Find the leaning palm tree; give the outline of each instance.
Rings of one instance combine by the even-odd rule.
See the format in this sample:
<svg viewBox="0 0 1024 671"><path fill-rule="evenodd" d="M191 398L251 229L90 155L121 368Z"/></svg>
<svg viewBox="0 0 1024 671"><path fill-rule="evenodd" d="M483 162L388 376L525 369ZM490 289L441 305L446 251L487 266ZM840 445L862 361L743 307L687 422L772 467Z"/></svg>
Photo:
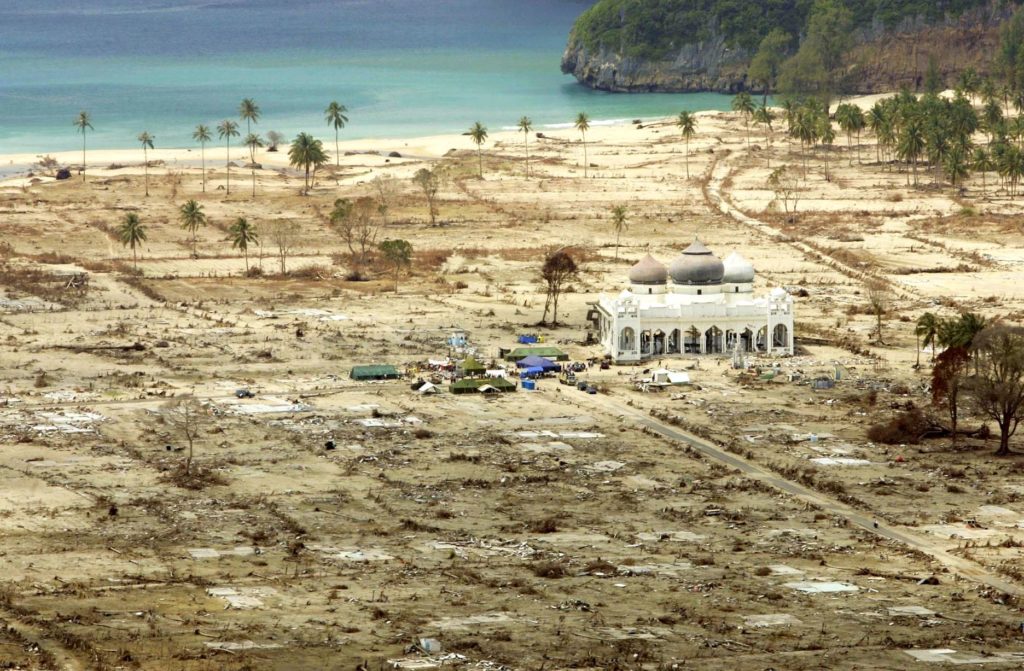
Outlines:
<svg viewBox="0 0 1024 671"><path fill-rule="evenodd" d="M580 112L577 116L574 127L581 132L584 152L584 167L585 177L587 177L588 165L587 151L586 134L590 127L589 121L590 121L589 117L586 112Z"/></svg>
<svg viewBox="0 0 1024 671"><path fill-rule="evenodd" d="M264 140L257 134L249 133L244 140L244 144L249 147L251 156L254 158L255 150L264 146ZM252 195L254 199L256 195L256 184L255 173L256 165L254 161L250 163L252 181Z"/></svg>
<svg viewBox="0 0 1024 671"><path fill-rule="evenodd" d="M117 230L118 237L124 246L130 246L133 253L133 266L137 271L137 249L146 239L145 227L140 222L138 215L133 212L129 212L125 217L121 225Z"/></svg>
<svg viewBox="0 0 1024 671"><path fill-rule="evenodd" d="M93 130L91 123L91 118L88 112L83 110L79 112L78 116L74 119L73 124L81 134L83 139L83 147L82 176L84 182L86 179L86 134L87 130Z"/></svg>
<svg viewBox="0 0 1024 671"><path fill-rule="evenodd" d="M148 149L154 148L154 137L147 131L143 131L137 138L141 144L144 151L144 164L145 186L145 195L149 197L148 182Z"/></svg>
<svg viewBox="0 0 1024 671"><path fill-rule="evenodd" d="M482 155L481 151L482 145L488 138L488 133L487 128L478 121L469 129L468 134L477 147L478 157L478 175L482 180Z"/></svg>
<svg viewBox="0 0 1024 671"><path fill-rule="evenodd" d="M688 180L690 176L689 171L689 143L691 138L695 135L696 123L696 117L691 111L681 111L678 116L676 122L676 126L680 129L681 135L686 144L686 151L685 155L686 167L686 174Z"/></svg>
<svg viewBox="0 0 1024 671"><path fill-rule="evenodd" d="M924 132L921 124L916 117L912 117L902 126L897 143L897 154L900 159L911 164L915 187L917 184L917 167L919 158L926 146ZM908 187L909 185L909 174L908 176Z"/></svg>
<svg viewBox="0 0 1024 671"><path fill-rule="evenodd" d="M518 123L519 130L524 133L524 145L526 164L526 176L528 180L530 176L529 163L528 137L529 133L532 129L532 120L527 116L522 116Z"/></svg>
<svg viewBox="0 0 1024 671"><path fill-rule="evenodd" d="M250 98L244 98L240 104L239 109L239 117L247 123L247 135L251 135L251 125L258 122L261 116L261 110L254 100ZM250 161L254 163L254 152L250 147Z"/></svg>
<svg viewBox="0 0 1024 671"><path fill-rule="evenodd" d="M336 101L332 101L325 110L325 119L328 125L333 128L335 132L336 158L336 166L340 166L340 159L339 142L338 138L340 129L345 127L348 120L346 113L348 110L346 106L341 104Z"/></svg>
<svg viewBox="0 0 1024 671"><path fill-rule="evenodd" d="M231 120L224 120L217 126L218 138L226 140L226 168L227 172L226 179L226 191L225 196L230 195L230 143L231 137L239 137L238 124Z"/></svg>
<svg viewBox="0 0 1024 671"><path fill-rule="evenodd" d="M935 357L935 348L939 331L940 321L934 313L926 312L917 320L915 328L915 334L918 340L917 365L920 366L920 351L922 346L931 348L931 359L934 363Z"/></svg>
<svg viewBox="0 0 1024 671"><path fill-rule="evenodd" d="M205 144L213 139L209 129L205 124L198 124L195 129L192 135L193 139L201 144L202 185L203 193L206 189L205 150Z"/></svg>
<svg viewBox="0 0 1024 671"><path fill-rule="evenodd" d="M257 229L243 217L239 217L229 228L229 233L233 248L237 248L244 252L246 275L249 274L248 258L247 254L248 246L253 243L258 243L259 239Z"/></svg>
<svg viewBox="0 0 1024 671"><path fill-rule="evenodd" d="M624 205L614 205L611 210L613 228L616 234L615 255L617 261L619 248L619 242L621 234L628 226L626 219L627 209Z"/></svg>
<svg viewBox="0 0 1024 671"><path fill-rule="evenodd" d="M179 220L183 229L187 230L191 233L192 253L194 259L197 255L196 249L197 241L197 231L200 226L206 225L207 219L202 206L196 201L192 199L183 204L179 209Z"/></svg>
<svg viewBox="0 0 1024 671"><path fill-rule="evenodd" d="M327 162L327 156L323 149L322 142L305 132L298 134L291 144L288 154L290 164L295 167L303 168L305 172L304 188L303 195L308 195L310 188L310 172L323 165Z"/></svg>

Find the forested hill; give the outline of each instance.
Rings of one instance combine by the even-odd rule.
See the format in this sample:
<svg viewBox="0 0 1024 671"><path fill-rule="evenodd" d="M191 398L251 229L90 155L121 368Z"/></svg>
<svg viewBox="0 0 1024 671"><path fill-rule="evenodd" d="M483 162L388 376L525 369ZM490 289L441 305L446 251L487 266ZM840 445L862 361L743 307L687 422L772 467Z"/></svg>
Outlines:
<svg viewBox="0 0 1024 671"><path fill-rule="evenodd" d="M1017 3L1010 0L600 0L579 17L570 35L561 68L589 86L610 90L676 91L760 89L781 83L796 86L828 86L847 90L870 91L918 83L931 58L949 81L955 79L958 69L968 67L987 72L985 49L997 46L999 25L1010 16ZM759 71L749 72L755 60Z"/></svg>

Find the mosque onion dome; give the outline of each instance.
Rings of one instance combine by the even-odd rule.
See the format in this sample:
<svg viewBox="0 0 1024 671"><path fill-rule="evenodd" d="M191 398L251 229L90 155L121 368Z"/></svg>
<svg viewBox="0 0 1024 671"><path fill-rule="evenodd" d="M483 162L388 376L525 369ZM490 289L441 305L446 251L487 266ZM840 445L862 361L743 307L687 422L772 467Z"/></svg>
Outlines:
<svg viewBox="0 0 1024 671"><path fill-rule="evenodd" d="M755 270L751 263L746 260L742 255L735 251L724 260L724 275L723 282L730 284L740 284L753 283L755 276Z"/></svg>
<svg viewBox="0 0 1024 671"><path fill-rule="evenodd" d="M716 257L700 240L697 239L673 261L670 267L669 272L674 283L678 285L716 285L722 282L725 271L723 262Z"/></svg>
<svg viewBox="0 0 1024 671"><path fill-rule="evenodd" d="M629 272L628 277L629 281L634 284L645 285L657 285L666 283L668 276L668 271L666 267L649 254L632 267Z"/></svg>

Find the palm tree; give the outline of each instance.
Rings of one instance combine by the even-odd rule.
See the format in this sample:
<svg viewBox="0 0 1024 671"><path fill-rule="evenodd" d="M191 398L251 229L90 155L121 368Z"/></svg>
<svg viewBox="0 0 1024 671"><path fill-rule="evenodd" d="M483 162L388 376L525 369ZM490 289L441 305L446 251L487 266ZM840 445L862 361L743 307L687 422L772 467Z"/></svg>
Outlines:
<svg viewBox="0 0 1024 671"><path fill-rule="evenodd" d="M770 167L770 155L767 151L770 149L771 139L770 133L772 129L772 124L776 117L769 107L763 104L756 109L753 115L753 119L755 122L763 125L765 129L767 167Z"/></svg>
<svg viewBox="0 0 1024 671"><path fill-rule="evenodd" d="M828 155L835 138L835 134L830 120L826 112L818 117L818 127L817 134L820 141L824 148L825 166L825 177L826 181L830 181L828 161Z"/></svg>
<svg viewBox="0 0 1024 671"><path fill-rule="evenodd" d="M154 137L147 131L143 131L137 138L141 144L144 151L144 164L145 186L145 195L149 197L148 182L148 149L153 148L154 146Z"/></svg>
<svg viewBox="0 0 1024 671"><path fill-rule="evenodd" d="M254 156L255 150L264 146L263 139L257 134L249 133L245 139L244 144L249 147L251 156ZM252 182L252 195L254 199L256 195L256 186L255 173L256 165L254 161L250 163Z"/></svg>
<svg viewBox="0 0 1024 671"><path fill-rule="evenodd" d="M247 252L249 244L254 243L258 243L259 239L257 229L243 217L239 217L229 228L229 233L233 248L237 248L244 252L246 275L249 275L249 270Z"/></svg>
<svg viewBox="0 0 1024 671"><path fill-rule="evenodd" d="M964 149L958 145L954 145L946 154L943 167L947 176L950 180L954 190L960 182L969 177L969 165L967 153Z"/></svg>
<svg viewBox="0 0 1024 671"><path fill-rule="evenodd" d="M901 159L912 164L914 180L914 185L917 186L917 168L918 158L925 148L925 140L921 124L917 117L912 117L904 123L899 136L897 148L897 153Z"/></svg>
<svg viewBox="0 0 1024 671"><path fill-rule="evenodd" d="M252 98L246 98L240 103L239 110L239 117L247 123L247 135L251 135L251 125L258 122L261 116L261 110ZM254 162L254 151L251 147L250 162Z"/></svg>
<svg viewBox="0 0 1024 671"><path fill-rule="evenodd" d="M931 347L931 359L933 363L935 359L935 348L939 331L940 321L934 313L926 312L916 321L915 334L918 339L917 365L920 366L920 354L921 346Z"/></svg>
<svg viewBox="0 0 1024 671"><path fill-rule="evenodd" d="M803 151L803 166L804 180L807 176L807 148L813 146L819 137L818 133L820 128L814 111L806 107L801 107L796 110L790 132L800 140Z"/></svg>
<svg viewBox="0 0 1024 671"><path fill-rule="evenodd" d="M479 172L479 176L482 180L482 156L481 149L482 145L487 139L488 135L487 128L478 121L469 129L468 134L477 147L478 154Z"/></svg>
<svg viewBox="0 0 1024 671"><path fill-rule="evenodd" d="M750 118L755 109L753 101L749 93L743 90L732 99L732 110L742 114L745 122L747 135L747 144L749 149L750 145L749 124Z"/></svg>
<svg viewBox="0 0 1024 671"><path fill-rule="evenodd" d="M529 163L528 138L529 133L532 129L532 120L527 116L522 116L518 123L519 130L524 133L524 146L526 162L526 176L528 180L530 176Z"/></svg>
<svg viewBox="0 0 1024 671"><path fill-rule="evenodd" d="M852 138L854 133L859 134L861 130L865 125L865 119L861 109L857 106L850 103L845 103L838 106L835 114L836 120L842 130L846 133L848 142L848 148L852 148ZM859 143L858 141L858 163L859 161ZM849 163L853 164L852 156Z"/></svg>
<svg viewBox="0 0 1024 671"><path fill-rule="evenodd" d="M616 261L618 257L620 235L622 231L626 229L628 225L626 220L627 210L624 205L617 205L612 207L611 211L613 228L616 234L615 255Z"/></svg>
<svg viewBox="0 0 1024 671"><path fill-rule="evenodd" d="M137 247L146 240L146 236L145 227L141 225L138 215L133 212L128 212L121 225L117 230L118 237L124 246L130 246L133 253L133 266L137 271Z"/></svg>
<svg viewBox="0 0 1024 671"><path fill-rule="evenodd" d="M587 177L587 167L590 163L587 159L587 131L590 130L590 118L586 112L581 112L576 115L576 121L575 125L580 134L583 138L583 176Z"/></svg>
<svg viewBox="0 0 1024 671"><path fill-rule="evenodd" d="M995 169L995 165L989 152L983 147L976 147L971 158L971 168L981 174L982 180L982 196L985 197L986 191L986 173Z"/></svg>
<svg viewBox="0 0 1024 671"><path fill-rule="evenodd" d="M88 112L83 110L79 112L78 116L74 119L73 124L83 136L83 152L82 173L83 183L86 179L86 134L87 130L93 130L91 123L91 118Z"/></svg>
<svg viewBox="0 0 1024 671"><path fill-rule="evenodd" d="M197 231L200 226L206 225L207 219L202 206L193 199L188 201L179 208L179 219L182 228L189 231L192 236L191 240L192 244L192 257L196 258Z"/></svg>
<svg viewBox="0 0 1024 671"><path fill-rule="evenodd" d="M338 140L339 129L344 128L349 118L344 114L348 111L346 106L338 103L337 101L332 101L325 110L325 119L328 125L333 128L335 132L336 156L336 166L340 166L340 156Z"/></svg>
<svg viewBox="0 0 1024 671"><path fill-rule="evenodd" d="M300 167L305 170L304 195L309 193L310 185L310 171L319 167L327 162L327 157L323 149L321 141L304 132L298 135L292 142L288 152L290 164L295 167Z"/></svg>
<svg viewBox="0 0 1024 671"><path fill-rule="evenodd" d="M206 188L205 152L205 144L212 140L210 129L203 124L198 124L195 129L192 135L193 139L201 144L202 180L202 189L205 194Z"/></svg>
<svg viewBox="0 0 1024 671"><path fill-rule="evenodd" d="M688 163L689 151L689 143L691 138L695 135L696 121L695 115L689 111L681 111L676 120L676 126L680 129L681 135L685 142L686 146L685 160L686 162L686 174L688 180L690 176Z"/></svg>
<svg viewBox="0 0 1024 671"><path fill-rule="evenodd" d="M888 129L891 134L891 125L885 106L880 102L876 102L869 111L866 120L866 124L876 136L876 162L881 162L881 148L885 145L883 136Z"/></svg>
<svg viewBox="0 0 1024 671"><path fill-rule="evenodd" d="M231 120L223 120L217 127L219 139L226 139L226 148L227 152L226 159L226 167L227 171L226 182L226 196L230 194L230 143L231 137L239 137L238 124Z"/></svg>

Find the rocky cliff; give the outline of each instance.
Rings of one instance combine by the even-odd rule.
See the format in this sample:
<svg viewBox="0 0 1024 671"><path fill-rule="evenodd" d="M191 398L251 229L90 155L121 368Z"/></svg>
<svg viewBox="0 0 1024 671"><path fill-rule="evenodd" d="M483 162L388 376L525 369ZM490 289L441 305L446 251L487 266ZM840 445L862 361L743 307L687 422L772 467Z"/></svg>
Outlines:
<svg viewBox="0 0 1024 671"><path fill-rule="evenodd" d="M857 29L855 47L844 58L841 80L846 91L852 93L869 93L893 91L905 86L913 90L920 88L930 59L934 58L946 84L953 87L957 74L970 66L983 76L989 72L999 39L999 26L1013 13L1011 3L993 2L985 7L974 9L958 17L948 17L938 21L917 17L905 19L895 26L883 26L877 23ZM746 73L753 53L746 49L730 46L724 37L712 32L709 37L683 45L668 57L654 58L621 54L602 45L589 49L572 34L562 59L562 72L574 75L580 83L595 89L620 92L710 92L734 93L747 87Z"/></svg>

